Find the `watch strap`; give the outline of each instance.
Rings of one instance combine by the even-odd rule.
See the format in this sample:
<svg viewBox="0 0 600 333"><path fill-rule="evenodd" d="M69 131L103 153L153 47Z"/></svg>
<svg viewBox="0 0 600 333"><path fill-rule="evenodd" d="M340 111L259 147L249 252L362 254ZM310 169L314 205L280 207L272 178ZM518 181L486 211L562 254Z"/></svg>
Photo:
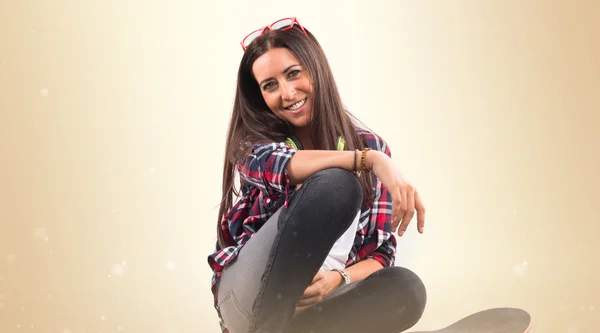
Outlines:
<svg viewBox="0 0 600 333"><path fill-rule="evenodd" d="M350 282L350 278L348 274L343 270L339 269L334 269L332 270L336 271L342 276L343 280L343 285L349 284Z"/></svg>

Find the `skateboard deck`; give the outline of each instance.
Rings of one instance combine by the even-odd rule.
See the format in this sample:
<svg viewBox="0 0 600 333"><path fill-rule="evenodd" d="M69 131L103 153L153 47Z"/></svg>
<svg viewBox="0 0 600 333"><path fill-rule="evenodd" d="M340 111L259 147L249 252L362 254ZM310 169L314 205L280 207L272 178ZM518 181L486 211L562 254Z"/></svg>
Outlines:
<svg viewBox="0 0 600 333"><path fill-rule="evenodd" d="M491 308L470 315L444 328L430 331L414 331L408 333L528 333L531 327L531 317L529 313L521 309L515 308Z"/></svg>

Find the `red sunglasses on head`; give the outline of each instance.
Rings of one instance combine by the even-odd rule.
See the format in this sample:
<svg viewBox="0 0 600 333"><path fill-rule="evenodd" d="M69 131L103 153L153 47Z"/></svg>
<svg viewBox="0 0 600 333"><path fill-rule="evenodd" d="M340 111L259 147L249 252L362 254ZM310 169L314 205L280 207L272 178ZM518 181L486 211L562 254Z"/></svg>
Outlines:
<svg viewBox="0 0 600 333"><path fill-rule="evenodd" d="M297 24L304 33L307 34L305 30L301 24L297 20L295 16L290 18L284 18L277 21L260 29L255 30L249 34L241 41L241 46L245 52L246 49L252 41L263 34L266 29L273 30L289 30L293 28L294 24Z"/></svg>

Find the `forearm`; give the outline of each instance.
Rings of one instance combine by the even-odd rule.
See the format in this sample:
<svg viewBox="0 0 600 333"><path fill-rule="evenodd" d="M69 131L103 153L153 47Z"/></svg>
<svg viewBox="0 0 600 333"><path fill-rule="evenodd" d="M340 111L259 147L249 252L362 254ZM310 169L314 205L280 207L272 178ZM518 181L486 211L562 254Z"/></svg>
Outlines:
<svg viewBox="0 0 600 333"><path fill-rule="evenodd" d="M383 267L377 260L368 258L370 259L365 259L349 267L344 270L349 276L351 281L355 281L366 278L373 273L383 268Z"/></svg>
<svg viewBox="0 0 600 333"><path fill-rule="evenodd" d="M289 179L292 184L298 184L303 182L314 173L330 168L341 168L351 172L355 167L355 153L356 155L356 165L359 170L361 169L361 154L354 151L340 151L318 150L302 150L295 153L291 159L287 167ZM381 153L377 151L368 151L365 156L365 165L370 168L376 156Z"/></svg>

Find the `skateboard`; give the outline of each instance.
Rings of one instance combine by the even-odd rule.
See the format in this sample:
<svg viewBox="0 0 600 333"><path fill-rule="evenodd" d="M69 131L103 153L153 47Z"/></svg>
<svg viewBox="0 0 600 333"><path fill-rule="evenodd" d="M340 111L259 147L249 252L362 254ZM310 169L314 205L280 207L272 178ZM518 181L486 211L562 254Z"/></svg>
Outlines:
<svg viewBox="0 0 600 333"><path fill-rule="evenodd" d="M515 308L491 308L470 315L444 328L430 331L414 331L408 333L529 333L531 326L531 317L529 313L521 309Z"/></svg>

